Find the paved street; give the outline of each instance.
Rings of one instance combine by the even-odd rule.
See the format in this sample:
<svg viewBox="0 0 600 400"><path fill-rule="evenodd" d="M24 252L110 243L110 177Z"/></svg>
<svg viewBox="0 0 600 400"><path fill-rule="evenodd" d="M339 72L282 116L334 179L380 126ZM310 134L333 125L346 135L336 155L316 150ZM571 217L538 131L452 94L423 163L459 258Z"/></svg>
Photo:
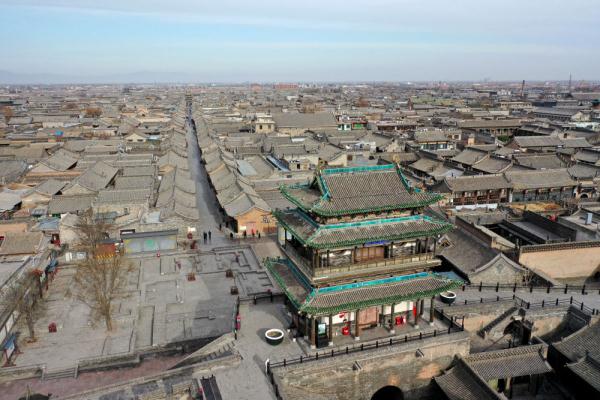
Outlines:
<svg viewBox="0 0 600 400"><path fill-rule="evenodd" d="M189 119L186 125L186 137L187 143L189 168L192 179L196 182L196 195L197 207L199 211L199 220L197 225L198 235L201 239L204 232L211 232L212 236L212 240L206 247L220 246L226 246L232 243L219 229L219 223L222 223L221 215L215 195L208 183L208 176L203 164L201 162L201 156L196 133ZM206 246L201 245L201 249Z"/></svg>

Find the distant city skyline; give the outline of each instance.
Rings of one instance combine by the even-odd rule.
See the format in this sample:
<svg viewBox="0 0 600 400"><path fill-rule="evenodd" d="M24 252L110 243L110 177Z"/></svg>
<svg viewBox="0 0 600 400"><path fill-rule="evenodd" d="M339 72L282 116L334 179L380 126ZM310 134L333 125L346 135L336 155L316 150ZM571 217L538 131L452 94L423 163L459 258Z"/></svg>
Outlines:
<svg viewBox="0 0 600 400"><path fill-rule="evenodd" d="M0 6L0 33L5 38L1 47L4 60L0 64L0 83L127 83L177 82L416 81L475 81L489 78L494 81L545 80L568 80L571 73L574 81L599 79L600 9L593 0L575 0L568 2L552 0L485 2L472 0L419 2L399 0L286 2L271 0L252 2L225 0L214 2L187 0L160 1L156 0L3 0Z"/></svg>

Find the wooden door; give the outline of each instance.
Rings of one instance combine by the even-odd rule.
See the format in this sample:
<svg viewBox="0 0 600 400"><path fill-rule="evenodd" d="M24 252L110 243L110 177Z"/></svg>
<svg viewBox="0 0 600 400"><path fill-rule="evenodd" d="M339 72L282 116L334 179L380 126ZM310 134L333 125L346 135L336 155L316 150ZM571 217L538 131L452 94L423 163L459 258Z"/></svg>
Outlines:
<svg viewBox="0 0 600 400"><path fill-rule="evenodd" d="M375 247L371 247L357 248L356 255L356 262L366 262L372 260L384 259L384 247L380 246Z"/></svg>
<svg viewBox="0 0 600 400"><path fill-rule="evenodd" d="M378 320L379 308L377 307L373 307L369 308L360 310L359 317L359 325L369 327L367 326L377 325Z"/></svg>

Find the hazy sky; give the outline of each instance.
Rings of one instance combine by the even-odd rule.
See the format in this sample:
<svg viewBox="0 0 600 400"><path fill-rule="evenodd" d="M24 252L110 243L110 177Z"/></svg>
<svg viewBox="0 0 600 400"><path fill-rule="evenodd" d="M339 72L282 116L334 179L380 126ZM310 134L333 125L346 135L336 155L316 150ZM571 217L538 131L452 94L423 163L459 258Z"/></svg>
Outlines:
<svg viewBox="0 0 600 400"><path fill-rule="evenodd" d="M574 79L600 79L600 8L598 0L410 0L332 0L258 0L0 0L0 70L5 73L35 76L65 75L75 79L124 79L186 81L235 81L446 80L475 80L566 79L572 72Z"/></svg>

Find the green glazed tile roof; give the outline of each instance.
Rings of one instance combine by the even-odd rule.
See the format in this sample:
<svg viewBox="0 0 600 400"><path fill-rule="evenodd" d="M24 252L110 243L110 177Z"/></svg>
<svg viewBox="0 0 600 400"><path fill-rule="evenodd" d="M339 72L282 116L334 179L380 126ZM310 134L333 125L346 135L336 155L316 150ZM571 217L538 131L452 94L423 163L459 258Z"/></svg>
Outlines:
<svg viewBox="0 0 600 400"><path fill-rule="evenodd" d="M422 215L392 218L371 219L357 222L319 225L301 210L293 210L291 211L275 211L274 215L280 224L285 228L304 245L320 249L327 249L360 245L370 242L404 240L437 235L447 232L453 228L451 224Z"/></svg>
<svg viewBox="0 0 600 400"><path fill-rule="evenodd" d="M287 296L297 309L312 315L325 315L365 308L378 305L395 303L422 298L427 298L459 286L461 282L449 279L430 273L421 273L359 282L352 284L321 288L311 288L300 279L300 272L294 272L295 268L288 260L278 259L267 259L266 266Z"/></svg>
<svg viewBox="0 0 600 400"><path fill-rule="evenodd" d="M283 196L303 210L322 216L336 216L385 211L418 208L433 204L441 199L440 194L430 193L411 188L397 165L391 164L365 167L323 169L316 176L312 184L285 186L280 187Z"/></svg>

